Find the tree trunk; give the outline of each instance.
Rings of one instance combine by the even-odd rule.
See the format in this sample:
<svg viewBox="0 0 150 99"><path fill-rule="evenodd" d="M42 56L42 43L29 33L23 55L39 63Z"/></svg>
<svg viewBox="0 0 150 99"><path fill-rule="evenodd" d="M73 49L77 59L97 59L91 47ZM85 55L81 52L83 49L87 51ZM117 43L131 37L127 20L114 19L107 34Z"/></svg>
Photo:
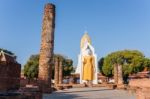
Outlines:
<svg viewBox="0 0 150 99"><path fill-rule="evenodd" d="M42 92L47 93L47 92L51 92L51 83L52 63L53 65L52 61L53 57L54 41L54 36L55 20L55 6L52 4L46 4L44 11L43 24L42 30L41 47L40 51L39 68L39 75L38 77L40 81L40 85L41 85L40 87Z"/></svg>

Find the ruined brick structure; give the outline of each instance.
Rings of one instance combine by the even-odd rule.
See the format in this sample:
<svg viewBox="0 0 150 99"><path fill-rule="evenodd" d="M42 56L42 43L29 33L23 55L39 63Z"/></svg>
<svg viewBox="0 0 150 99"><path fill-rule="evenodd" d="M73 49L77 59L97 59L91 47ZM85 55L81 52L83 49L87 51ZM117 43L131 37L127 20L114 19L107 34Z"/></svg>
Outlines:
<svg viewBox="0 0 150 99"><path fill-rule="evenodd" d="M115 84L119 83L118 82L118 68L116 64L114 66L114 76Z"/></svg>
<svg viewBox="0 0 150 99"><path fill-rule="evenodd" d="M120 85L124 84L123 83L123 78L122 69L122 65L116 64L114 66L114 74L115 84Z"/></svg>
<svg viewBox="0 0 150 99"><path fill-rule="evenodd" d="M54 76L55 82L55 86L56 88L59 82L59 58L57 56L55 59L55 72L54 70L55 74Z"/></svg>
<svg viewBox="0 0 150 99"><path fill-rule="evenodd" d="M122 65L118 65L118 85L122 85L123 83L123 78L122 69Z"/></svg>
<svg viewBox="0 0 150 99"><path fill-rule="evenodd" d="M62 64L62 60L60 60L59 63L59 84L62 84L63 78L63 69Z"/></svg>
<svg viewBox="0 0 150 99"><path fill-rule="evenodd" d="M15 56L11 55L8 54L2 51L0 53L0 91L5 91L9 90L18 89L20 85L20 81L21 69L21 65L18 63L17 62Z"/></svg>
<svg viewBox="0 0 150 99"><path fill-rule="evenodd" d="M49 4L46 4L44 9L43 24L42 30L41 47L40 51L39 68L39 73L40 87L43 93L44 92L51 92L51 81L52 69L53 61L52 63L53 57L54 41L54 36L55 20L55 6L53 4L47 3Z"/></svg>
<svg viewBox="0 0 150 99"><path fill-rule="evenodd" d="M150 79L134 79L129 81L129 85L131 89L135 89L136 91L136 99L150 99L150 93L149 95L150 91Z"/></svg>
<svg viewBox="0 0 150 99"><path fill-rule="evenodd" d="M62 59L61 59L57 57L55 59L55 73L54 77L55 81L55 87L57 90L58 88L59 90L58 85L60 86L62 84L63 80L63 70L62 63Z"/></svg>

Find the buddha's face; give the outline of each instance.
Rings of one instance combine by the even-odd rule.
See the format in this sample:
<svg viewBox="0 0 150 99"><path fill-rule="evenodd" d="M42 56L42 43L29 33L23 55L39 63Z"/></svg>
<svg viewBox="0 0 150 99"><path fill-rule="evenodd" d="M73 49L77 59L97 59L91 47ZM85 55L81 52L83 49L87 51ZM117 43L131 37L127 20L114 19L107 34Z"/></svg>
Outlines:
<svg viewBox="0 0 150 99"><path fill-rule="evenodd" d="M88 46L85 51L85 55L92 55L92 52L90 48Z"/></svg>

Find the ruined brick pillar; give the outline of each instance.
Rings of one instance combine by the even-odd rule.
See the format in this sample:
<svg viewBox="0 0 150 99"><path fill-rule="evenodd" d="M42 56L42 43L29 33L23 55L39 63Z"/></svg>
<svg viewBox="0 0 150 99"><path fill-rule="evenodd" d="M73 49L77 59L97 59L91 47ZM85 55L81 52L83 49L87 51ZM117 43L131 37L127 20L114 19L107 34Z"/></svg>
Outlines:
<svg viewBox="0 0 150 99"><path fill-rule="evenodd" d="M59 84L62 84L63 78L63 70L62 63L62 59L60 59L59 64Z"/></svg>
<svg viewBox="0 0 150 99"><path fill-rule="evenodd" d="M123 83L123 78L122 69L122 65L116 64L114 66L114 76L115 84L120 85L124 84Z"/></svg>
<svg viewBox="0 0 150 99"><path fill-rule="evenodd" d="M114 64L114 76L115 84L118 84L118 68L117 64Z"/></svg>
<svg viewBox="0 0 150 99"><path fill-rule="evenodd" d="M122 69L122 65L119 65L118 63L118 85L122 85L123 83L123 78Z"/></svg>
<svg viewBox="0 0 150 99"><path fill-rule="evenodd" d="M59 58L57 56L55 59L55 70L54 72L55 74L54 73L55 85L56 88L59 82Z"/></svg>
<svg viewBox="0 0 150 99"><path fill-rule="evenodd" d="M44 11L43 22L42 30L41 47L40 51L39 68L39 73L40 87L42 91L42 92L46 93L47 92L51 92L51 80L52 66L53 62L52 64L53 57L54 41L54 36L55 20L55 6L52 4L49 3L45 5Z"/></svg>

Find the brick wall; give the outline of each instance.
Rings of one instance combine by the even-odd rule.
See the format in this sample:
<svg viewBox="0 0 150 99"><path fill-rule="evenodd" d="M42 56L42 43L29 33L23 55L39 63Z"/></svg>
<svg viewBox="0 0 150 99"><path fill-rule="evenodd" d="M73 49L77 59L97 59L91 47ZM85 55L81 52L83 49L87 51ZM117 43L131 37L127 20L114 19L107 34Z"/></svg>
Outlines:
<svg viewBox="0 0 150 99"><path fill-rule="evenodd" d="M6 91L12 89L18 89L20 85L20 79L21 65L17 63L8 63L4 62L2 63L1 61L0 66L0 91Z"/></svg>
<svg viewBox="0 0 150 99"><path fill-rule="evenodd" d="M136 89L136 99L150 99L150 79L133 79L135 80L130 80L129 85L130 87Z"/></svg>

